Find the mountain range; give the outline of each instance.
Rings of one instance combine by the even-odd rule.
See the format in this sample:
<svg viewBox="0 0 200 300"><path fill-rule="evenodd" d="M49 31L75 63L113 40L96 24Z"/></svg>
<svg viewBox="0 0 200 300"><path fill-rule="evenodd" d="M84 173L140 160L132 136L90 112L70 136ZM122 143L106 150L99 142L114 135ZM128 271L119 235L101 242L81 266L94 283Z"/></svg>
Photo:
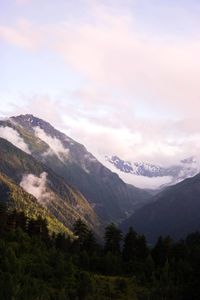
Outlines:
<svg viewBox="0 0 200 300"><path fill-rule="evenodd" d="M6 202L10 207L23 212L28 216L34 217L41 216L46 217L50 231L56 232L61 231L72 235L73 223L80 218L101 238L104 226L111 222L117 223L124 232L131 226L140 233L145 235L149 243L154 243L159 235L169 235L176 239L184 238L188 233L200 229L200 174L193 176L198 171L197 166L198 164L194 157L183 160L177 165L167 168L151 164L126 162L115 156L106 158L108 162L124 172L139 176L156 177L167 175L180 182L157 191L143 190L124 182L118 175L107 168L100 162L82 145L55 128L50 123L29 114L16 116L0 121L0 200Z"/></svg>
<svg viewBox="0 0 200 300"><path fill-rule="evenodd" d="M0 172L13 181L16 185L20 186L27 192L35 196L40 204L48 210L50 214L56 217L58 221L68 228L72 230L72 225L76 219L81 218L87 223L89 227L99 234L105 224L112 221L118 223L126 218L137 209L148 202L150 195L148 192L127 184L122 181L117 174L112 172L101 164L84 146L54 128L51 124L32 115L21 115L0 121Z"/></svg>
<svg viewBox="0 0 200 300"><path fill-rule="evenodd" d="M199 165L197 159L193 156L182 160L175 164L168 167L162 166L157 164L153 164L145 162L134 162L126 161L122 159L115 155L111 156L106 155L105 160L115 167L117 171L138 176L142 176L151 178L156 177L164 177L166 176L171 178L171 182L167 184L174 184L179 182L189 177L195 176L200 170Z"/></svg>

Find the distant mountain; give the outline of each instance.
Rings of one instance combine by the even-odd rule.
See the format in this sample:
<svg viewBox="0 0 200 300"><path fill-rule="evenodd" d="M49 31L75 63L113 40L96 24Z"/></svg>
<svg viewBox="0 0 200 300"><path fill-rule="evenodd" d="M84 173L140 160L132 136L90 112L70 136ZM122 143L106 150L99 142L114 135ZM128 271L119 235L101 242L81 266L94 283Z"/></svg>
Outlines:
<svg viewBox="0 0 200 300"><path fill-rule="evenodd" d="M105 156L106 161L115 166L116 170L120 170L121 172L128 173L133 175L149 177L151 178L154 177L162 177L167 176L172 178L171 183L172 184L176 183L189 177L191 177L195 175L200 171L198 166L197 161L194 157L186 158L188 159L181 160L179 164L173 165L169 167L165 167L148 163L142 162L133 162L125 161L121 159L117 156Z"/></svg>
<svg viewBox="0 0 200 300"><path fill-rule="evenodd" d="M37 199L23 190L22 188L17 185L10 179L6 176L0 172L0 197L1 201L5 203L11 211L12 208L20 212L24 212L26 216L30 218L34 218L41 217L46 219L48 224L48 228L50 232L56 233L61 232L65 233L71 236L73 235L71 231L55 218L48 210L38 203Z"/></svg>
<svg viewBox="0 0 200 300"><path fill-rule="evenodd" d="M70 229L72 229L72 225L78 218L82 218L89 227L97 233L100 233L100 221L99 219L90 205L80 192L73 187L69 186L64 179L51 170L51 169L35 159L30 155L21 150L3 138L0 138L0 172L14 181L17 185L21 185L28 193L32 194L37 198L39 203L44 207L63 224Z"/></svg>
<svg viewBox="0 0 200 300"><path fill-rule="evenodd" d="M120 179L118 175L112 172L101 164L92 154L87 151L85 147L56 129L48 123L31 115L21 115L19 116L10 118L9 120L0 122L0 127L9 127L15 130L26 145L29 153L33 157L47 166L60 176L67 182L78 189L85 197L95 211L104 221L109 222L111 221L118 222L124 219L134 211L138 207L147 203L150 196L148 192L126 184Z"/></svg>
<svg viewBox="0 0 200 300"><path fill-rule="evenodd" d="M121 228L125 231L131 226L138 232L145 234L149 242L155 242L155 241L159 235L165 236L169 235L175 239L183 238L188 234L195 231L200 230L200 173L194 177L189 178L173 186L169 187L152 198L152 202L137 211L129 218L121 224Z"/></svg>

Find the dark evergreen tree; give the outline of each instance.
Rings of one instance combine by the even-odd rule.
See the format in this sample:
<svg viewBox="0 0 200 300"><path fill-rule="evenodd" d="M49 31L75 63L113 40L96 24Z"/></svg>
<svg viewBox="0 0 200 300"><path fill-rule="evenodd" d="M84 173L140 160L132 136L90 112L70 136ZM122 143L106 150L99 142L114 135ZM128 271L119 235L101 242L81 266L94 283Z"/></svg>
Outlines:
<svg viewBox="0 0 200 300"><path fill-rule="evenodd" d="M112 224L108 225L105 230L105 238L104 236L105 244L105 252L111 252L111 253L116 255L120 254L121 249L122 233L116 226L113 222Z"/></svg>
<svg viewBox="0 0 200 300"><path fill-rule="evenodd" d="M89 229L85 237L84 244L84 248L90 255L96 251L97 251L97 247L98 248L94 233L90 230Z"/></svg>
<svg viewBox="0 0 200 300"><path fill-rule="evenodd" d="M172 240L169 236L165 238L159 237L157 242L155 246L152 250L152 256L154 260L157 265L164 266L166 262L166 260L170 258L170 256L172 253Z"/></svg>
<svg viewBox="0 0 200 300"><path fill-rule="evenodd" d="M89 229L88 228L86 224L80 219L79 219L74 223L73 227L73 231L76 236L77 236L77 240L80 246L82 246L84 243L88 234Z"/></svg>
<svg viewBox="0 0 200 300"><path fill-rule="evenodd" d="M140 261L144 261L148 256L149 252L146 241L145 237L143 236L138 235L133 229L134 228L129 228L129 230L125 237L124 241L123 254L123 258L125 262L131 262Z"/></svg>
<svg viewBox="0 0 200 300"><path fill-rule="evenodd" d="M123 252L123 258L125 262L135 261L137 253L137 235L135 231L134 231L132 227L130 227L129 230L124 239Z"/></svg>
<svg viewBox="0 0 200 300"><path fill-rule="evenodd" d="M136 256L139 261L143 261L144 260L148 257L149 251L149 249L148 249L145 237L142 235L137 237L136 250Z"/></svg>

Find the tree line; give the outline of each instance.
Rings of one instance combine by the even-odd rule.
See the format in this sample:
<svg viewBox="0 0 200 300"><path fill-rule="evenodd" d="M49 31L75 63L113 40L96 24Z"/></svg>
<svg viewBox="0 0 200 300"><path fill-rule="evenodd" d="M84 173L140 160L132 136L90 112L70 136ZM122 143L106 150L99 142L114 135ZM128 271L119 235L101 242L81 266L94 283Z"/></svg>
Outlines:
<svg viewBox="0 0 200 300"><path fill-rule="evenodd" d="M0 299L7 300L44 300L59 300L110 299L173 300L195 300L200 299L200 233L196 232L189 235L183 240L175 242L169 237L159 237L154 247L149 247L144 236L136 233L132 227L124 236L115 224L110 224L105 228L104 243L99 243L94 234L82 220L78 219L72 228L75 235L73 239L61 233L55 234L49 234L46 220L41 218L33 219L27 218L23 212L8 211L6 205L0 203Z"/></svg>

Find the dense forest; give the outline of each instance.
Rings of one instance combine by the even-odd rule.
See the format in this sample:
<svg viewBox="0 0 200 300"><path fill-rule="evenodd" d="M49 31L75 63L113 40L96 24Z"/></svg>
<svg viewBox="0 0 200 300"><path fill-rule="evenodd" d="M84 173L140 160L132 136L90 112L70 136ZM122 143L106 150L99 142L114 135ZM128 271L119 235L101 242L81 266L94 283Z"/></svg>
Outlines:
<svg viewBox="0 0 200 300"><path fill-rule="evenodd" d="M85 300L99 299L154 300L194 300L200 299L200 232L192 233L184 240L175 243L170 237L159 237L153 248L148 246L144 236L138 235L131 227L124 237L121 232L113 223L105 227L104 244L98 243L93 232L89 229L81 219L77 220L74 225L74 231L76 238L71 238L62 233L54 234L48 232L46 220L41 218L35 219L27 218L22 212L8 211L6 205L0 204L0 299L5 300Z"/></svg>

